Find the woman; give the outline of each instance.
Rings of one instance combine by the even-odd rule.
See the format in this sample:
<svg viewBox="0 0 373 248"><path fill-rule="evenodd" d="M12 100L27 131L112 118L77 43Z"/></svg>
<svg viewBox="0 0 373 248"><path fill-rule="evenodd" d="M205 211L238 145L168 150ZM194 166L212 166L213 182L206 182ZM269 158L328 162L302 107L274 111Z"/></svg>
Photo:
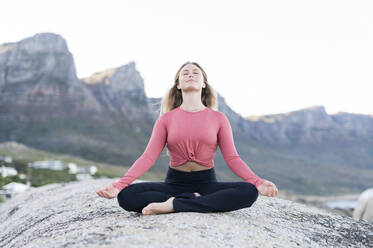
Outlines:
<svg viewBox="0 0 373 248"><path fill-rule="evenodd" d="M146 215L175 212L224 212L249 207L258 199L258 193L267 196L277 196L278 191L274 183L256 176L239 156L235 148L231 127L226 115L213 109L217 107L217 98L212 88L208 83L206 74L199 64L192 62L185 62L176 73L174 85L162 100L161 113L154 125L152 135L144 152L121 179L96 192L100 197L111 198L117 197L119 205L125 210L138 212ZM167 143L167 153L170 157L170 163L165 182L143 182L130 184L151 168ZM237 175L246 182L218 182L216 178L213 158L218 145L219 146L225 161L230 169Z"/></svg>

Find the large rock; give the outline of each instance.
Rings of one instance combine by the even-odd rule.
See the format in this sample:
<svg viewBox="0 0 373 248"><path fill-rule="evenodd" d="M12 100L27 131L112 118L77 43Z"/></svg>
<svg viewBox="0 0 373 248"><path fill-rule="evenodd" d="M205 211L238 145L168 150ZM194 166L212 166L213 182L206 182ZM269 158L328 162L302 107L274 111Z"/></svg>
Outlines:
<svg viewBox="0 0 373 248"><path fill-rule="evenodd" d="M358 199L357 206L354 210L353 215L354 219L361 219L373 222L373 188L370 188L361 193Z"/></svg>
<svg viewBox="0 0 373 248"><path fill-rule="evenodd" d="M32 188L28 191L13 198L0 207L0 247L158 247L263 247L351 247L373 247L373 224L363 220L356 221L352 218L335 215L326 211L280 198L266 197L260 195L258 199L251 207L230 212L214 213L203 213L189 212L144 216L135 212L128 212L119 207L116 198L112 199L101 198L96 195L95 191L113 181L113 179L101 179L59 184L52 184L37 188Z"/></svg>
<svg viewBox="0 0 373 248"><path fill-rule="evenodd" d="M132 61L126 65L115 68L108 69L102 72L95 73L89 77L81 79L91 91L106 111L121 113L129 118L141 120L144 116L150 112L149 109L148 99L145 92L144 85L144 81L139 72L137 71L135 62Z"/></svg>
<svg viewBox="0 0 373 248"><path fill-rule="evenodd" d="M52 33L38 33L31 37L28 37L19 41L0 44L0 110L8 119L12 119L21 115L25 118L22 114L22 110L33 112L32 116L36 116L36 118L49 118L52 116L58 116L75 111L92 111L96 112L102 109L101 105L81 80L77 78L75 65L73 56L69 50L66 41L62 36Z"/></svg>

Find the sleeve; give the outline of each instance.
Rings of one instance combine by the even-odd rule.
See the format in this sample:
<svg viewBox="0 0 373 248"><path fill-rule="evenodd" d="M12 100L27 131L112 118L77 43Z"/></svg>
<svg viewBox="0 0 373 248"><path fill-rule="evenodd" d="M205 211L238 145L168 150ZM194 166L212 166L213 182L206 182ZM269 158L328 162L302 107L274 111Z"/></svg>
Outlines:
<svg viewBox="0 0 373 248"><path fill-rule="evenodd" d="M229 121L225 114L222 113L222 117L221 119L220 126L218 134L218 143L222 154L225 161L228 166L236 175L240 177L245 181L254 184L257 188L264 180L255 174L248 166L240 157L237 152L235 147L233 138L232 129Z"/></svg>
<svg viewBox="0 0 373 248"><path fill-rule="evenodd" d="M120 191L126 187L139 177L141 176L151 168L163 150L166 143L167 137L167 133L166 124L164 119L161 115L156 121L153 127L151 137L145 150L142 155L138 158L125 174L119 181L112 183L114 187L120 190Z"/></svg>

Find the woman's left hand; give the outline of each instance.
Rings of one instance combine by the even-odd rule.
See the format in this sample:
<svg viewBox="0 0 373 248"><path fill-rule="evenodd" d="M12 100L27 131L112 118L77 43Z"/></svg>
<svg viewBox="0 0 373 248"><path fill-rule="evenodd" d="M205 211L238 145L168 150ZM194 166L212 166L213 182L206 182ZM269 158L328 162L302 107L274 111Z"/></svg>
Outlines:
<svg viewBox="0 0 373 248"><path fill-rule="evenodd" d="M277 196L278 192L278 190L275 184L270 181L264 179L264 182L257 187L258 191L261 195L272 197L273 197Z"/></svg>

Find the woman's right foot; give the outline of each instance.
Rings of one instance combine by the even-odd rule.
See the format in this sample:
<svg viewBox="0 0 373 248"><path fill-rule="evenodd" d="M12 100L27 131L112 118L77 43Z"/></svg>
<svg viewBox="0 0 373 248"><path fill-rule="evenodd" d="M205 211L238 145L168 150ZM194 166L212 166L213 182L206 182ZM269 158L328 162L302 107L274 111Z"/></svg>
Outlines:
<svg viewBox="0 0 373 248"><path fill-rule="evenodd" d="M165 213L169 213L174 211L173 206L173 200L176 198L174 197L170 197L167 201L163 202L156 202L150 203L145 207L142 210L142 214L145 215L161 214Z"/></svg>
<svg viewBox="0 0 373 248"><path fill-rule="evenodd" d="M197 197L201 196L200 195L198 192L194 192L194 193L196 196Z"/></svg>

